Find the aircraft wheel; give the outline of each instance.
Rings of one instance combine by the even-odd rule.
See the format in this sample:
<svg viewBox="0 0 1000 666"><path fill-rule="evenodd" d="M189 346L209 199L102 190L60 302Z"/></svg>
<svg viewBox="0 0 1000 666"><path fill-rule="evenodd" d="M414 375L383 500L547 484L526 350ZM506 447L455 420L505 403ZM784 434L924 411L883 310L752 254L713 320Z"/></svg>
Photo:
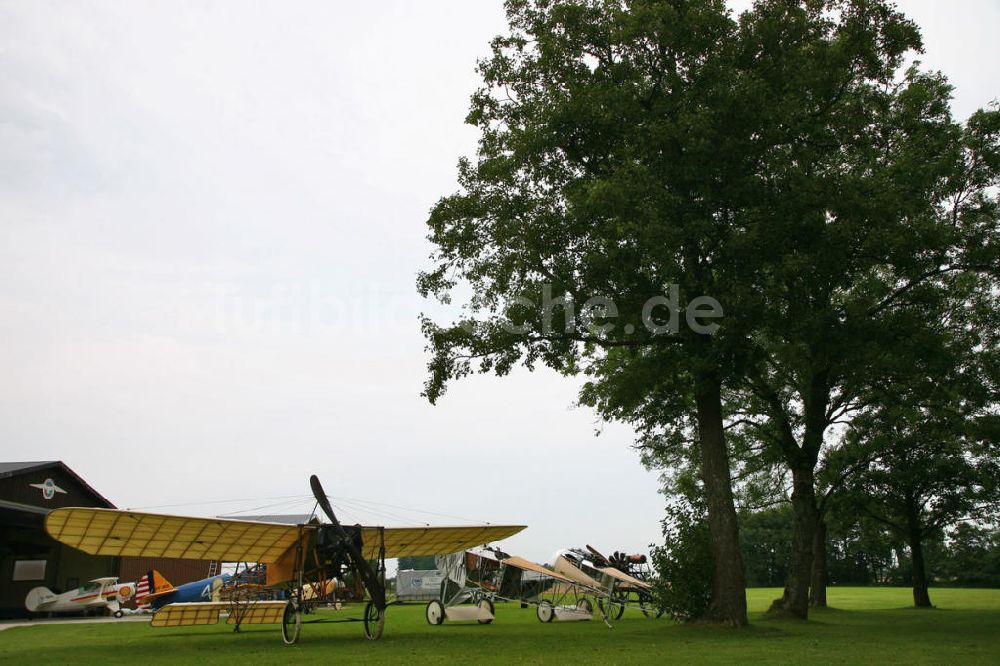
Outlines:
<svg viewBox="0 0 1000 666"><path fill-rule="evenodd" d="M652 601L647 599L640 599L639 604L642 612L646 618L655 619L662 617L664 611L662 609L658 609Z"/></svg>
<svg viewBox="0 0 1000 666"><path fill-rule="evenodd" d="M383 633L385 617L385 610L377 608L373 601L369 601L365 607L364 622L364 630L366 638L373 640L378 640Z"/></svg>
<svg viewBox="0 0 1000 666"><path fill-rule="evenodd" d="M124 612L123 611L119 609L114 612L113 615L116 618L120 618L124 616Z"/></svg>
<svg viewBox="0 0 1000 666"><path fill-rule="evenodd" d="M493 602L489 599L483 598L485 599L480 600L478 606L482 610L488 611L491 616L493 615L495 610ZM480 619L477 621L481 624L488 624L492 623L493 619L492 617L488 619Z"/></svg>
<svg viewBox="0 0 1000 666"><path fill-rule="evenodd" d="M555 610L551 602L546 600L539 603L536 611L539 621L546 623L552 622L555 616Z"/></svg>
<svg viewBox="0 0 1000 666"><path fill-rule="evenodd" d="M286 605L283 613L282 622L282 637L285 644L288 645L294 644L298 639L301 628L301 612L294 602L290 601Z"/></svg>
<svg viewBox="0 0 1000 666"><path fill-rule="evenodd" d="M576 606L578 610L593 614L593 604L589 599L585 598L580 598L577 602Z"/></svg>
<svg viewBox="0 0 1000 666"><path fill-rule="evenodd" d="M618 620L623 616L625 608L624 603L616 600L606 601L598 598L598 606L602 613L604 613L608 619Z"/></svg>
<svg viewBox="0 0 1000 666"><path fill-rule="evenodd" d="M427 623L433 626L441 625L445 618L444 608L442 603L439 600L435 599L428 603L425 609L425 616Z"/></svg>

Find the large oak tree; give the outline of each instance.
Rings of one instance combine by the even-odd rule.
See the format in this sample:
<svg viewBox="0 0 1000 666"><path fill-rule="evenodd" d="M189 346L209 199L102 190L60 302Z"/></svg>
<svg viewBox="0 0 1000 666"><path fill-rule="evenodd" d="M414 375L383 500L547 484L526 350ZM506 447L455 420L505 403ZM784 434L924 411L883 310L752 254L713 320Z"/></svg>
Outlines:
<svg viewBox="0 0 1000 666"><path fill-rule="evenodd" d="M477 155L459 162L459 191L438 201L429 218L435 266L419 277L420 291L447 299L459 287L466 313L448 326L424 320L432 354L425 394L434 402L451 380L475 371L505 374L518 363L589 375L582 398L605 416L635 423L645 444L657 439L693 448L703 483L713 550L713 594L707 618L734 624L746 623L744 581L725 427L745 412L765 420L771 445L792 469L795 524L786 606L805 616L815 510L813 472L828 424L854 407L857 378L880 368L877 349L907 347L883 328L897 319L911 323L913 312L899 306L940 287L952 272L984 261L968 238L992 224L989 175L970 175L983 164L968 164L974 140L947 116L947 86L939 77L898 71L906 55L920 45L917 29L883 1L764 1L735 21L720 0L554 1L511 0L507 4L510 33L494 39L491 55L479 64L484 86L474 95L468 121L482 132ZM709 321L671 310L704 295L721 302L725 317ZM989 150L996 130L979 137ZM856 340L873 341L858 351Z"/></svg>

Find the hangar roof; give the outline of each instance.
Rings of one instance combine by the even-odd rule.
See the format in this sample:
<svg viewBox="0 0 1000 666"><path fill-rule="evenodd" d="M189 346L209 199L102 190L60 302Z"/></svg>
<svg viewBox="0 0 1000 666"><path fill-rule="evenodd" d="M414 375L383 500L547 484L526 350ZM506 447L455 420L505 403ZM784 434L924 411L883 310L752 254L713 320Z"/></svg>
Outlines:
<svg viewBox="0 0 1000 666"><path fill-rule="evenodd" d="M10 478L37 471L48 469L58 469L80 485L85 492L93 496L99 503L108 508L116 508L112 502L99 493L62 461L28 461L24 462L0 462L0 479Z"/></svg>
<svg viewBox="0 0 1000 666"><path fill-rule="evenodd" d="M59 463L59 461L36 461L32 462L0 462L0 478L9 477L19 473L30 471L36 469L42 469Z"/></svg>

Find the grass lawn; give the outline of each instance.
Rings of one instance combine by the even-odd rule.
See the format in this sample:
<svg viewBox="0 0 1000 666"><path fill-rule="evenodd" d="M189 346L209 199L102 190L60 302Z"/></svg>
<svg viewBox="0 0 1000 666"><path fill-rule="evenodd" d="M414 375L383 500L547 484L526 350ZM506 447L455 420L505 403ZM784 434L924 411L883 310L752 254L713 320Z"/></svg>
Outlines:
<svg viewBox="0 0 1000 666"><path fill-rule="evenodd" d="M748 590L752 626L739 630L677 625L665 619L649 620L630 610L610 631L601 621L540 624L532 607L524 611L513 604L498 605L496 623L485 626L452 623L433 628L424 622L422 604L389 607L385 632L380 642L365 641L360 623L304 624L299 644L289 647L282 645L278 626L248 627L236 636L227 625L154 629L141 622L22 627L0 631L0 664L54 663L139 664L181 662L202 665L210 664L355 662L376 663L439 663L444 660L511 664L568 663L622 664L680 662L854 663L858 662L935 663L1000 663L1000 590L931 589L935 610L910 609L910 590L902 588L831 588L828 596L832 609L814 613L810 622L766 619L763 612L780 591L773 589Z"/></svg>

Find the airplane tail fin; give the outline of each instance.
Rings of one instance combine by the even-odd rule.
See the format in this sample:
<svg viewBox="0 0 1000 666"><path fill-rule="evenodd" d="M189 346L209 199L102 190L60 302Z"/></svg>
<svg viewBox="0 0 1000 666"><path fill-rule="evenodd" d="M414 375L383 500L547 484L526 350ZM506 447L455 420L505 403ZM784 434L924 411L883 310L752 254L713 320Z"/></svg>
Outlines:
<svg viewBox="0 0 1000 666"><path fill-rule="evenodd" d="M34 612L38 611L51 602L57 596L45 586L38 586L29 591L25 598L25 608L30 612Z"/></svg>
<svg viewBox="0 0 1000 666"><path fill-rule="evenodd" d="M140 604L149 599L174 590L176 588L161 575L156 569L149 571L140 578L136 586L136 601Z"/></svg>

